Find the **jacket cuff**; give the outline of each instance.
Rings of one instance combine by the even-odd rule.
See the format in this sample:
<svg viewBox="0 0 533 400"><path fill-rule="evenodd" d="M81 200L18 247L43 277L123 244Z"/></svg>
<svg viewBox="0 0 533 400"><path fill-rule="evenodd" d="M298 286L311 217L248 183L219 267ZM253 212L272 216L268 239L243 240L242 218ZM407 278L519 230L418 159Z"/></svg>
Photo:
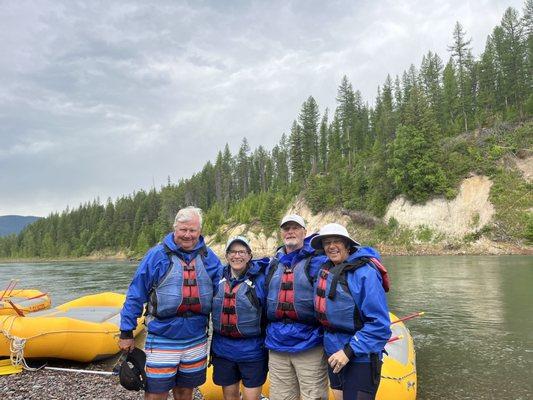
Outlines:
<svg viewBox="0 0 533 400"><path fill-rule="evenodd" d="M132 330L126 330L128 331L122 330L120 332L120 339L132 339L134 338Z"/></svg>
<svg viewBox="0 0 533 400"><path fill-rule="evenodd" d="M350 347L350 343L348 343L344 346L343 350L346 355L350 361L351 360L355 357L355 356L354 352L351 346Z"/></svg>

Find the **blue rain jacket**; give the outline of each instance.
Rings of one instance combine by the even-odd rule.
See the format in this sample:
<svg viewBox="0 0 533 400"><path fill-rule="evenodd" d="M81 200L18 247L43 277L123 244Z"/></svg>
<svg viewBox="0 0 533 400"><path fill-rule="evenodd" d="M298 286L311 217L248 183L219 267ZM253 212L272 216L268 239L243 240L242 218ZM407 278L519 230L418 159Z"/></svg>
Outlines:
<svg viewBox="0 0 533 400"><path fill-rule="evenodd" d="M370 353L377 353L381 357L383 349L391 335L389 311L380 273L373 267L367 264L352 271L346 271L345 276L349 290L362 319L363 324L362 328L353 334L326 330L324 334L324 345L325 351L328 356L342 349L348 342L355 355L354 362L370 362ZM381 260L379 253L371 247L362 247L348 257L348 261L353 261L362 257L373 257ZM330 301L327 306L329 308L328 313L335 313L335 301Z"/></svg>
<svg viewBox="0 0 533 400"><path fill-rule="evenodd" d="M266 358L266 350L264 346L264 331L262 325L262 320L264 317L264 310L266 298L266 293L264 285L265 281L265 273L269 260L267 257L259 260L252 260L249 268L243 276L236 278L232 277L229 265L225 266L223 276L218 285L214 295L212 314L214 332L211 346L211 351L216 355L235 362L250 361L256 361ZM235 338L221 335L217 331L216 324L220 322L220 317L216 317L221 313L223 295L225 282L222 282L224 278L229 281L231 285L235 286L248 280L252 281L255 287L253 289L260 304L259 312L255 315L256 309L251 309L246 313L245 307L240 308L240 303L245 303L247 306L249 302L246 296L236 296L237 307L237 311L242 310L247 316L242 314L237 318L253 319L257 325L255 328L260 332L258 336ZM240 289L238 293L244 293ZM244 326L242 330L247 330Z"/></svg>
<svg viewBox="0 0 533 400"><path fill-rule="evenodd" d="M323 339L323 329L319 326L318 322L311 324L296 322L288 323L281 321L269 321L267 326L265 344L268 349L280 352L297 353L322 345ZM309 266L309 273L312 279L316 279L317 274L322 264L327 261L327 257L320 255L315 255L315 249L310 246L310 240L316 235L311 235L304 239L304 246L300 249L286 255L283 247L276 255L282 265L293 266L308 257L313 257ZM308 301L312 302L309 307L313 307L312 298Z"/></svg>
<svg viewBox="0 0 533 400"><path fill-rule="evenodd" d="M158 244L149 250L141 262L128 289L125 302L121 312L120 330L125 333L134 330L137 324L137 318L143 313L143 305L147 302L150 290L160 282L170 266L170 260L165 252L163 244ZM151 333L173 339L199 339L206 336L208 320L208 315L196 315L186 318L177 316L163 319L156 318L147 323L147 331ZM199 252L204 246L204 239L201 235L198 242L192 252L186 252L177 246L173 239L173 231L162 240L170 250L179 257L189 263ZM223 269L220 261L211 249L207 248L207 255L204 261L205 269L212 282L218 282Z"/></svg>

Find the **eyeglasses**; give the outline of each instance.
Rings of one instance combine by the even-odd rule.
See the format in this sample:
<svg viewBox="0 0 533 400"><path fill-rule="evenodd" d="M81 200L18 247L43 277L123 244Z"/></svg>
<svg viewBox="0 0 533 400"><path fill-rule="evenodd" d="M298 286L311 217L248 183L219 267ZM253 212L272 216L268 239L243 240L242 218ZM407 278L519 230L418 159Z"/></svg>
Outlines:
<svg viewBox="0 0 533 400"><path fill-rule="evenodd" d="M336 245L343 244L346 242L343 239L339 238L330 238L328 239L324 239L322 242L323 247L327 247L332 245Z"/></svg>
<svg viewBox="0 0 533 400"><path fill-rule="evenodd" d="M243 256L248 254L248 251L246 250L229 250L227 253L230 255L234 255Z"/></svg>

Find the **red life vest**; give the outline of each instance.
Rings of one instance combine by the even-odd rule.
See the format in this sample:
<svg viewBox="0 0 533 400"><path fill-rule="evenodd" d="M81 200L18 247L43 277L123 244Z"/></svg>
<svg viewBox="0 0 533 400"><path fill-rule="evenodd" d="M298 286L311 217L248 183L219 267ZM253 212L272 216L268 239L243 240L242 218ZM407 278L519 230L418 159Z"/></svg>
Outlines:
<svg viewBox="0 0 533 400"><path fill-rule="evenodd" d="M238 329L238 316L236 311L237 305L236 298L236 294L243 282L237 284L232 290L228 281L225 282L224 289L224 297L222 307L220 333L225 336L235 337L235 338L244 336Z"/></svg>
<svg viewBox="0 0 533 400"><path fill-rule="evenodd" d="M196 268L195 270L196 263L194 258L188 265L184 260L180 259L180 262L183 269L182 294L182 301L177 310L177 316L186 315L190 313L200 313L202 309L200 301L198 284L196 277Z"/></svg>
<svg viewBox="0 0 533 400"><path fill-rule="evenodd" d="M371 257L363 257L354 261L333 266L330 262L324 264L319 272L315 293L316 293L314 304L316 318L324 327L336 330L346 331L351 333L360 329L363 324L360 313L352 298L348 287L342 289L340 298L336 299L337 291L337 286L339 281L345 284L345 272L349 271L353 271L365 265L369 265L376 269L380 274L382 278L382 285L386 293L390 290L390 281L387 270L378 259ZM337 307L337 313L332 314L333 311L326 306L335 300ZM342 315L336 315L340 311Z"/></svg>

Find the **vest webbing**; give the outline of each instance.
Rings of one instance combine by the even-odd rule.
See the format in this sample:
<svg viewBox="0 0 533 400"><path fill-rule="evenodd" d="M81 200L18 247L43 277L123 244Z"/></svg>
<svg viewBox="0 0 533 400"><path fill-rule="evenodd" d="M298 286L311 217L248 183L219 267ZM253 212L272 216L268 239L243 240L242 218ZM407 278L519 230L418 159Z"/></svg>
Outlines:
<svg viewBox="0 0 533 400"><path fill-rule="evenodd" d="M242 337L243 335L239 332L237 324L238 324L238 317L236 311L237 304L236 303L236 294L240 287L243 282L239 283L232 288L229 281L226 281L224 285L224 297L222 306L221 321L221 334L225 336L236 337Z"/></svg>
<svg viewBox="0 0 533 400"><path fill-rule="evenodd" d="M295 300L294 295L294 273L293 268L283 265L284 270L281 279L281 284L278 296L278 304L275 313L275 317L286 322L298 321L298 317L294 303ZM276 257L272 260L269 272L266 278L266 284L267 290L274 274L278 268L280 263L279 259ZM311 286L314 284L313 279L310 275L309 270L310 263L313 257L317 253L315 252L307 257L306 261L303 268L307 278Z"/></svg>
<svg viewBox="0 0 533 400"><path fill-rule="evenodd" d="M361 258L354 262L344 263L334 266L329 262L325 263L319 272L316 292L317 296L315 304L316 318L324 327L329 328L331 325L327 317L326 306L327 302L326 295L330 300L334 300L337 290L337 286L341 278L344 278L345 271L352 271L368 263L369 259L365 258ZM355 330L357 330L361 328L363 324L357 307L355 304L354 315ZM326 294L327 281L330 274L332 275L329 293Z"/></svg>

